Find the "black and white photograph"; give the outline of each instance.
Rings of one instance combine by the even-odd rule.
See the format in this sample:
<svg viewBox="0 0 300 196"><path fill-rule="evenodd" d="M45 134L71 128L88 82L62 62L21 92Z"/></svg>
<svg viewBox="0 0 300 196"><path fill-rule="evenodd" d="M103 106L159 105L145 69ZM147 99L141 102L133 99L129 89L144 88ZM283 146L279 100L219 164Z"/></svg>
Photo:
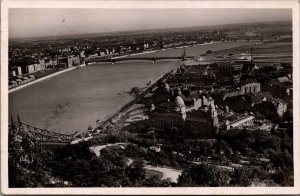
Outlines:
<svg viewBox="0 0 300 196"><path fill-rule="evenodd" d="M49 2L49 7L42 5L40 1L6 1L1 13L1 186L5 193L41 193L46 194L69 190L68 194L78 194L77 187L81 194L103 194L102 189L110 193L125 194L129 189L133 193L144 188L140 194L157 194L161 190L165 194L176 193L201 194L205 193L234 194L235 187L244 193L260 194L270 192L274 186L279 193L299 193L297 160L299 155L299 125L296 121L299 108L299 1L289 1L285 4L279 1L249 2L221 2L215 5L211 2L176 3L161 1L154 3L96 1L88 3L81 1ZM224 188L227 192L214 192L217 188Z"/></svg>

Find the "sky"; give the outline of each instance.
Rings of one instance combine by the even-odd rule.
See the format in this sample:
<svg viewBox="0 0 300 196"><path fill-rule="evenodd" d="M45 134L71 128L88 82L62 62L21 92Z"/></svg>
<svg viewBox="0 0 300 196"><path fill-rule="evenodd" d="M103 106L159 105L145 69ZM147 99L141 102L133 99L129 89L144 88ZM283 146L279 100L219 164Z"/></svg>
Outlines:
<svg viewBox="0 0 300 196"><path fill-rule="evenodd" d="M202 26L241 23L287 20L292 20L292 13L291 9L220 9L206 9L201 8L193 9L107 9L69 8L14 8L9 10L9 38L29 37L56 36L70 34L99 33L104 32L135 30L141 30L161 28L183 27L196 26Z"/></svg>

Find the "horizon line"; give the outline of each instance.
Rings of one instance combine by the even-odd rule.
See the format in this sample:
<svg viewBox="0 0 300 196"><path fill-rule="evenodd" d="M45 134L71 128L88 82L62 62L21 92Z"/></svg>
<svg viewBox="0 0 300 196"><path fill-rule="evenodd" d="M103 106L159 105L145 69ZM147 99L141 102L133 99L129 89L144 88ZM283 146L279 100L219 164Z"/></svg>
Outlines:
<svg viewBox="0 0 300 196"><path fill-rule="evenodd" d="M177 27L161 28L142 29L128 30L110 31L102 32L84 33L67 34L55 35L45 35L30 37L9 37L9 34L8 36L8 40L28 39L49 38L50 38L69 36L89 35L96 34L117 33L127 32L140 31L145 31L162 30L166 30L181 29L186 28L213 27L231 25L236 25L241 24L239 25L246 24L252 24L263 23L282 22L292 22L292 20L275 20L273 21L266 21L252 22L234 23L219 24L198 26L181 26Z"/></svg>

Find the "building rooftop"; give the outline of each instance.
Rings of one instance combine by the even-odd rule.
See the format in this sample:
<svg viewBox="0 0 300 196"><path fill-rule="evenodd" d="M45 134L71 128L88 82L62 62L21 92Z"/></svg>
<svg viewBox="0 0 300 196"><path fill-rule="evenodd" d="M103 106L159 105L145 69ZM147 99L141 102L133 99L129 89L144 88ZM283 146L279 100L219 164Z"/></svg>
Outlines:
<svg viewBox="0 0 300 196"><path fill-rule="evenodd" d="M251 95L250 98L251 103L258 103L262 101L264 97L265 98L268 100L273 98L273 97L270 93L266 92L261 92L255 95Z"/></svg>
<svg viewBox="0 0 300 196"><path fill-rule="evenodd" d="M281 83L290 82L289 78L287 77L278 77L277 80Z"/></svg>
<svg viewBox="0 0 300 196"><path fill-rule="evenodd" d="M253 83L258 83L258 81L254 78L249 78L241 81L241 85L243 85Z"/></svg>

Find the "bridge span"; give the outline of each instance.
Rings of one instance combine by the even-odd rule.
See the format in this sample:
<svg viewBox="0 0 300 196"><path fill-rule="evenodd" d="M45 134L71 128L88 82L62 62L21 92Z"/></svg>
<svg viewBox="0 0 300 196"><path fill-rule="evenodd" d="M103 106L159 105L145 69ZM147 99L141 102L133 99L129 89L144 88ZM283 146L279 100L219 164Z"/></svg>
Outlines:
<svg viewBox="0 0 300 196"><path fill-rule="evenodd" d="M17 134L21 132L26 132L35 140L41 144L49 144L56 145L54 144L61 145L66 145L70 143L73 139L73 135L70 135L53 132L43 129L32 126L21 122L19 116L17 121L14 121L11 117L11 123L9 126L9 131Z"/></svg>
<svg viewBox="0 0 300 196"><path fill-rule="evenodd" d="M137 55L135 56L114 57L112 58L106 57L108 58L99 57L95 57L90 59L86 59L85 62L86 64L94 62L110 62L113 64L117 62L123 61L138 60L142 60L151 61L154 63L159 60L167 60L176 59L184 61L185 60L189 59L193 59L196 57L192 56L187 56L186 53L185 48L183 48L183 52L181 56L168 56L150 57L141 57Z"/></svg>
<svg viewBox="0 0 300 196"><path fill-rule="evenodd" d="M139 60L152 61L154 63L159 60L171 60L175 59L182 60L190 59L194 59L194 57L192 56L184 57L177 57L179 56L173 57L166 57L168 56L162 57L132 57L128 56L130 57L113 58L97 58L89 59L85 61L86 64L94 62L107 62L114 63L122 61Z"/></svg>

